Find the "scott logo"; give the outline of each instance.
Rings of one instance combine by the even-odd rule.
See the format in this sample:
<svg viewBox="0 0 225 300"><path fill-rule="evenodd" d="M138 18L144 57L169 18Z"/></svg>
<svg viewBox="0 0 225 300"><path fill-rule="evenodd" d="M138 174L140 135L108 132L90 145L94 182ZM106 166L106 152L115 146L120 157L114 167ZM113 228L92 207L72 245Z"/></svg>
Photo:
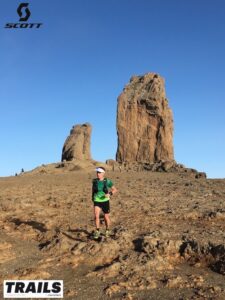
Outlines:
<svg viewBox="0 0 225 300"><path fill-rule="evenodd" d="M17 11L18 15L20 16L20 20L18 21L27 21L31 14L29 9L28 7L29 3L21 3L18 8ZM25 17L22 17L22 10L23 8L27 8L25 10L26 14Z"/></svg>
<svg viewBox="0 0 225 300"><path fill-rule="evenodd" d="M41 27L42 23L6 23L5 28L10 29L28 29L35 28L37 29ZM31 15L31 13L28 7L29 3L22 3L18 6L17 11L17 12L20 18L19 21L22 22L26 22L29 18ZM25 12L25 16L24 14Z"/></svg>

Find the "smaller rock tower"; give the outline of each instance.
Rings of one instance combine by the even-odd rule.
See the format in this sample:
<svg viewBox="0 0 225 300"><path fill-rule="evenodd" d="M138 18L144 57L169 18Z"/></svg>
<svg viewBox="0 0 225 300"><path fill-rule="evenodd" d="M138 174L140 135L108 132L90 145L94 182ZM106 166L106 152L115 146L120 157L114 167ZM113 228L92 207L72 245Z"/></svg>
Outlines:
<svg viewBox="0 0 225 300"><path fill-rule="evenodd" d="M64 144L62 152L62 156L61 160L71 161L75 159L82 160L91 160L90 145L91 134L92 128L90 124L88 123L84 123L86 124L78 125L74 125L70 132L70 134L67 138Z"/></svg>

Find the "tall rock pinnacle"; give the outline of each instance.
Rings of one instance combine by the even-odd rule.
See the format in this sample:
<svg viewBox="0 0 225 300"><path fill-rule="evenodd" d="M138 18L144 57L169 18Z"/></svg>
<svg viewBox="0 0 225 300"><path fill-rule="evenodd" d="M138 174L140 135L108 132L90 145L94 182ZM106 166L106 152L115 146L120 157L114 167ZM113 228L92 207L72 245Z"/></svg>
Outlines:
<svg viewBox="0 0 225 300"><path fill-rule="evenodd" d="M130 79L130 83L126 85L122 92L118 98L117 113L117 124L118 146L116 156L116 160L119 162L136 162L153 163L162 160L174 160L173 141L173 115L166 98L164 83L164 79L157 74L153 73L148 73L143 76L134 76Z"/></svg>

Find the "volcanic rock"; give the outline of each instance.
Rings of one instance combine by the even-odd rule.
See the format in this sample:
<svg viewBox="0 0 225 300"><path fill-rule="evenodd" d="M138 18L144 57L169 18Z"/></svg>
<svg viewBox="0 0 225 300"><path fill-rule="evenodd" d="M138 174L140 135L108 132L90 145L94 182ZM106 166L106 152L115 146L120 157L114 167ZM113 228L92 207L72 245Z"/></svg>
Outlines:
<svg viewBox="0 0 225 300"><path fill-rule="evenodd" d="M91 132L92 128L89 123L86 123L81 125L76 125L71 129L70 134L67 138L64 144L62 152L62 161L71 161L75 159L82 160L91 160L90 145Z"/></svg>
<svg viewBox="0 0 225 300"><path fill-rule="evenodd" d="M134 76L130 79L130 83L126 85L122 92L118 98L117 113L117 123L118 145L116 156L116 160L121 163L124 162L131 162L154 163L162 160L165 161L169 161L174 160L173 141L173 115L171 110L168 105L168 101L165 94L164 79L157 74L153 73L148 73L143 76Z"/></svg>

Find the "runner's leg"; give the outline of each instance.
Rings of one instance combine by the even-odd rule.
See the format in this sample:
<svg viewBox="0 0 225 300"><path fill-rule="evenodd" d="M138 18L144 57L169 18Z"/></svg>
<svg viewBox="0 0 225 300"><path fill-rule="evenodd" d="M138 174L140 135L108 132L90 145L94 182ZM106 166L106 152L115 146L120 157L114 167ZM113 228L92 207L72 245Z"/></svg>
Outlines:
<svg viewBox="0 0 225 300"><path fill-rule="evenodd" d="M101 208L97 206L94 206L94 211L95 221L96 229L99 229L100 227L100 217L99 219Z"/></svg>
<svg viewBox="0 0 225 300"><path fill-rule="evenodd" d="M111 223L109 215L109 213L105 213L104 216L105 223L106 227L106 229L109 229L109 227Z"/></svg>

